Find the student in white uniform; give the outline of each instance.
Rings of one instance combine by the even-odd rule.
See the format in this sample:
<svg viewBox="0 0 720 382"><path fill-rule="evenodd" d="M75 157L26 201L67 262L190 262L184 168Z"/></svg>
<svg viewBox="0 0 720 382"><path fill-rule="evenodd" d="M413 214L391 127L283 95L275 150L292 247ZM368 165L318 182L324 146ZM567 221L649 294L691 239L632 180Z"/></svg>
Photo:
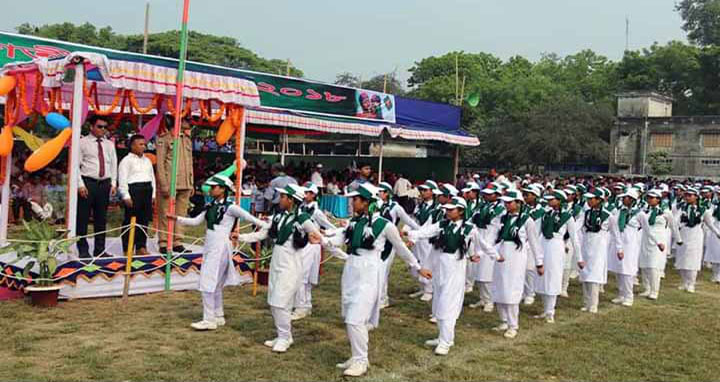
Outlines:
<svg viewBox="0 0 720 382"><path fill-rule="evenodd" d="M632 187L617 197L622 204L610 219L610 231L614 238L613 242L615 247L611 249L608 255L608 270L616 274L618 286L618 296L611 302L629 307L633 305L634 300L633 287L633 281L638 272L638 265L642 240L642 225L637 215L640 210L636 205L639 198L639 192Z"/></svg>
<svg viewBox="0 0 720 382"><path fill-rule="evenodd" d="M563 190L567 196L567 202L564 207L571 215L575 223L576 233L577 238L581 243L581 231L583 223L580 219L584 208L584 204L581 198L584 193L580 191L581 185L569 185ZM570 234L564 236L565 242L565 260L562 281L562 289L559 297L569 298L568 290L570 280L577 269L577 259L576 252L570 241Z"/></svg>
<svg viewBox="0 0 720 382"><path fill-rule="evenodd" d="M541 219L545 213L545 208L541 205L540 200L544 187L539 184L531 184L522 190L524 199L524 213L528 213L535 224L537 238L540 238ZM535 300L536 291L535 290L537 275L534 258L528 256L527 269L523 294L523 305L532 305Z"/></svg>
<svg viewBox="0 0 720 382"><path fill-rule="evenodd" d="M203 252L203 260L200 273L199 286L202 295L203 307L203 320L190 324L194 330L215 330L219 326L225 326L223 303L223 286L228 285L238 285L241 278L232 261L232 244L230 240L230 235L238 218L248 221L257 226L267 226L267 223L256 218L228 199L230 193L235 191L232 181L224 175L215 175L205 182L211 187L210 192L213 201L206 205L203 211L194 218L180 217L173 215L168 215L168 219L177 219L178 224L194 226L199 225L205 220L207 227Z"/></svg>
<svg viewBox="0 0 720 382"><path fill-rule="evenodd" d="M555 323L555 308L558 296L562 292L565 263L566 244L564 237L568 234L570 243L575 253L580 253L580 244L577 234L576 222L570 211L564 208L562 204L567 201L567 194L561 190L555 190L543 196L548 204L548 208L541 221L541 237L540 241L543 255L544 274L537 277L536 286L536 292L542 296L544 312L536 318L543 318L549 323Z"/></svg>
<svg viewBox="0 0 720 382"><path fill-rule="evenodd" d="M511 339L516 337L519 327L519 306L523 293L527 262L527 256L531 256L535 259L538 275L542 275L544 271L543 264L543 255L535 229L535 222L526 214L521 214L523 199L519 190L509 190L501 199L505 204L506 211L500 218L501 223L499 229L493 228L491 238L495 238L495 245L486 241L482 246L486 248L486 253L494 262L492 289L492 298L497 307L501 323L495 330L504 332L504 337ZM488 240L484 237L479 240Z"/></svg>
<svg viewBox="0 0 720 382"><path fill-rule="evenodd" d="M463 307L465 281L466 257L471 257L475 246L471 241L476 240L477 236L474 226L464 220L464 211L467 206L463 198L455 197L441 207L446 210L447 218L437 223L407 232L410 243L422 238L430 239L433 246L431 257L433 264L433 287L434 295L432 305L432 315L436 318L439 334L437 338L426 341L426 345L435 347L435 355L447 355L450 348L454 345L455 325Z"/></svg>
<svg viewBox="0 0 720 382"><path fill-rule="evenodd" d="M476 182L470 180L461 191L462 192L467 204L467 208L465 210L465 220L470 221L477 210L480 209L484 201L478 199L481 188ZM468 262L466 269L466 276L465 293L471 293L474 288L477 263L471 262L468 256L467 260Z"/></svg>
<svg viewBox="0 0 720 382"><path fill-rule="evenodd" d="M494 182L489 184L481 191L485 202L478 208L473 216L471 221L477 228L482 239L489 243L496 239L494 232L498 231L500 226L500 216L505 212L505 207L499 198L502 194L501 186ZM481 256L475 266L475 281L478 288L479 296L479 300L475 303L469 305L470 308L482 307L484 312L492 312L494 307L491 289L494 271L494 262L492 258L486 254L486 256Z"/></svg>
<svg viewBox="0 0 720 382"><path fill-rule="evenodd" d="M312 288L319 282L319 273L322 254L322 249L320 244L313 244L311 243L306 246L302 256L303 268L303 276L302 285L299 287L294 300L294 310L291 316L291 321L299 320L312 314ZM316 199L319 194L319 189L314 183L309 182L304 185L305 191L304 203L299 208L301 213L307 214L312 220L315 225L321 229L330 230L336 229L335 225L332 224L325 214L320 208Z"/></svg>
<svg viewBox="0 0 720 382"><path fill-rule="evenodd" d="M409 229L419 229L420 227L405 211L403 207L393 200L393 189L388 182L381 182L379 185L378 197L379 196L381 205L379 211L380 215L394 224L399 228L398 224L402 223ZM390 273L395 256L395 251L392 243L386 242L385 246L381 255L383 261L382 265L384 270L384 276L382 290L381 304L380 309L388 307L390 303L388 291L389 279Z"/></svg>
<svg viewBox="0 0 720 382"><path fill-rule="evenodd" d="M712 219L712 211L698 204L698 189L689 186L685 192L685 205L679 210L679 230L683 244L677 248L675 259L675 267L678 271L682 279L682 284L677 288L686 291L690 293L694 293L697 273L701 270L704 240L703 223L712 229L715 229ZM719 235L715 231L714 235Z"/></svg>
<svg viewBox="0 0 720 382"><path fill-rule="evenodd" d="M341 306L352 354L350 359L335 366L344 370L343 375L357 377L366 373L369 366L368 353L368 326L377 326L379 321L381 287L383 272L381 253L387 240L392 243L398 255L423 278L430 279L432 275L430 270L423 268L412 253L407 249L395 225L374 212L378 189L370 183L363 183L357 190L346 195L352 198L353 210L356 214L346 227L327 233L330 237L324 241L335 248L331 250L337 255L346 260L341 280ZM346 253L336 247L346 244Z"/></svg>
<svg viewBox="0 0 720 382"><path fill-rule="evenodd" d="M438 215L439 205L436 201L435 197L442 194L436 182L431 180L426 180L426 182L418 186L422 200L415 210L414 215L417 223L421 226L434 224ZM431 266L429 259L431 248L429 241L425 240L420 240L413 246L412 251L422 266L426 268ZM416 274L416 272L411 270L412 276L419 280L420 286L420 290L409 295L414 298L420 297L421 301L430 301L432 298L432 283Z"/></svg>
<svg viewBox="0 0 720 382"><path fill-rule="evenodd" d="M705 260L711 264L712 270L711 282L716 283L720 283L720 237L715 233L720 231L720 207L715 203L712 207L712 217L711 222L706 223L710 232L707 236L706 251Z"/></svg>
<svg viewBox="0 0 720 382"><path fill-rule="evenodd" d="M607 283L607 254L609 246L609 220L610 214L603 206L603 199L605 195L602 189L596 187L593 191L585 194L589 208L582 215L583 222L581 252L577 259L580 270L579 280L583 283L583 290L584 304L580 310L597 314L599 301L600 286Z"/></svg>
<svg viewBox="0 0 720 382"><path fill-rule="evenodd" d="M320 243L320 233L309 215L300 211L298 206L304 199L305 189L297 184L289 184L282 188L275 188L280 194L278 206L279 210L271 218L271 224L257 232L239 235L238 240L242 242L250 243L264 240L270 236L274 243L270 267L267 299L273 318L277 333L277 337L272 340L265 341L264 345L272 348L272 352L285 353L293 343L291 317L291 312L296 294L302 283L303 275L303 256L307 243Z"/></svg>

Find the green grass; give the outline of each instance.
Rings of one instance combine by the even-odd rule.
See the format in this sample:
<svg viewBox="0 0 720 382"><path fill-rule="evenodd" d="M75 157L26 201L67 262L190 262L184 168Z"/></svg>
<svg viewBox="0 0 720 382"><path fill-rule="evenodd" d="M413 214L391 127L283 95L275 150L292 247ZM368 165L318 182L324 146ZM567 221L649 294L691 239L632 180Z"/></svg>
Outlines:
<svg viewBox="0 0 720 382"><path fill-rule="evenodd" d="M274 337L272 320L265 302L265 289L252 298L250 286L226 288L225 299L228 326L213 332L193 332L188 323L201 317L200 295L196 292L176 292L131 297L126 305L116 298L67 301L51 311L33 308L20 301L0 302L0 330L4 340L0 347L0 380L47 381L101 380L138 381L216 380L307 381L342 379L333 365L349 357L349 349L339 309L339 278L343 263L334 259L326 264L320 286L314 290L314 315L294 324L295 345L284 355L273 354L261 342ZM532 380L623 381L717 381L720 374L720 321L716 318L720 307L720 286L709 283L705 273L694 296L677 290L678 279L674 271L669 270L658 302L637 298L633 308L614 306L608 302L615 294L614 284L601 299L600 314L592 315L580 312L580 287L573 282L570 299L560 299L555 325L546 324L530 317L541 312L541 303L521 308L520 335L514 340L507 340L490 329L497 324L497 315L467 308L458 322L455 346L447 357L436 357L422 342L437 335L435 326L428 322L429 305L405 296L415 287L399 260L393 270L391 292L393 306L383 311L380 327L371 333L370 348L371 368L364 381Z"/></svg>

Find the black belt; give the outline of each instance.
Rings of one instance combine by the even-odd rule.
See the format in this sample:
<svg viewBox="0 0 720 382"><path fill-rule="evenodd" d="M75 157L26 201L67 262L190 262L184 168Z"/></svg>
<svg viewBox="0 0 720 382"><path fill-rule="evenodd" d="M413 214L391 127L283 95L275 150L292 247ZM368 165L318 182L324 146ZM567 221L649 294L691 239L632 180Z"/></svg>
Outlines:
<svg viewBox="0 0 720 382"><path fill-rule="evenodd" d="M152 182L135 182L137 183L132 183L127 186L130 188L138 188L143 189L152 188Z"/></svg>
<svg viewBox="0 0 720 382"><path fill-rule="evenodd" d="M110 182L111 180L111 178L99 179L97 179L85 176L82 176L83 181L86 183L99 183Z"/></svg>

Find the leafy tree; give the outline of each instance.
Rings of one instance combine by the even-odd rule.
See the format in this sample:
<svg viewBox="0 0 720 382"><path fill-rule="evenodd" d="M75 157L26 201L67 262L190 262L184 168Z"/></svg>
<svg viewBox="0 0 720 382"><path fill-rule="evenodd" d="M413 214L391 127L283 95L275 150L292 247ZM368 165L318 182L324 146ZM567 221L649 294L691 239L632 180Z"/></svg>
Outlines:
<svg viewBox="0 0 720 382"><path fill-rule="evenodd" d="M720 45L720 0L682 0L676 5L676 9L680 14L684 22L682 27L688 34L689 41L702 46L715 45Z"/></svg>
<svg viewBox="0 0 720 382"><path fill-rule="evenodd" d="M672 171L672 163L668 160L669 156L668 152L664 151L657 151L648 154L648 162L647 164L649 168L652 175L659 176L669 175Z"/></svg>

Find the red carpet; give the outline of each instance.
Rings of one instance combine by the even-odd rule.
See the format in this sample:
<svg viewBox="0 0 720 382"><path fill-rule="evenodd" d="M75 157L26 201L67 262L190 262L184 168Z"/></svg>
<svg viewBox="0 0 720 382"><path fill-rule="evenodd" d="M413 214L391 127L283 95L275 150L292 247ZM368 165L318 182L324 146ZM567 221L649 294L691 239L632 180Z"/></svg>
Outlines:
<svg viewBox="0 0 720 382"><path fill-rule="evenodd" d="M0 301L4 300L19 299L24 297L24 296L23 292L9 289L4 287L0 287Z"/></svg>

